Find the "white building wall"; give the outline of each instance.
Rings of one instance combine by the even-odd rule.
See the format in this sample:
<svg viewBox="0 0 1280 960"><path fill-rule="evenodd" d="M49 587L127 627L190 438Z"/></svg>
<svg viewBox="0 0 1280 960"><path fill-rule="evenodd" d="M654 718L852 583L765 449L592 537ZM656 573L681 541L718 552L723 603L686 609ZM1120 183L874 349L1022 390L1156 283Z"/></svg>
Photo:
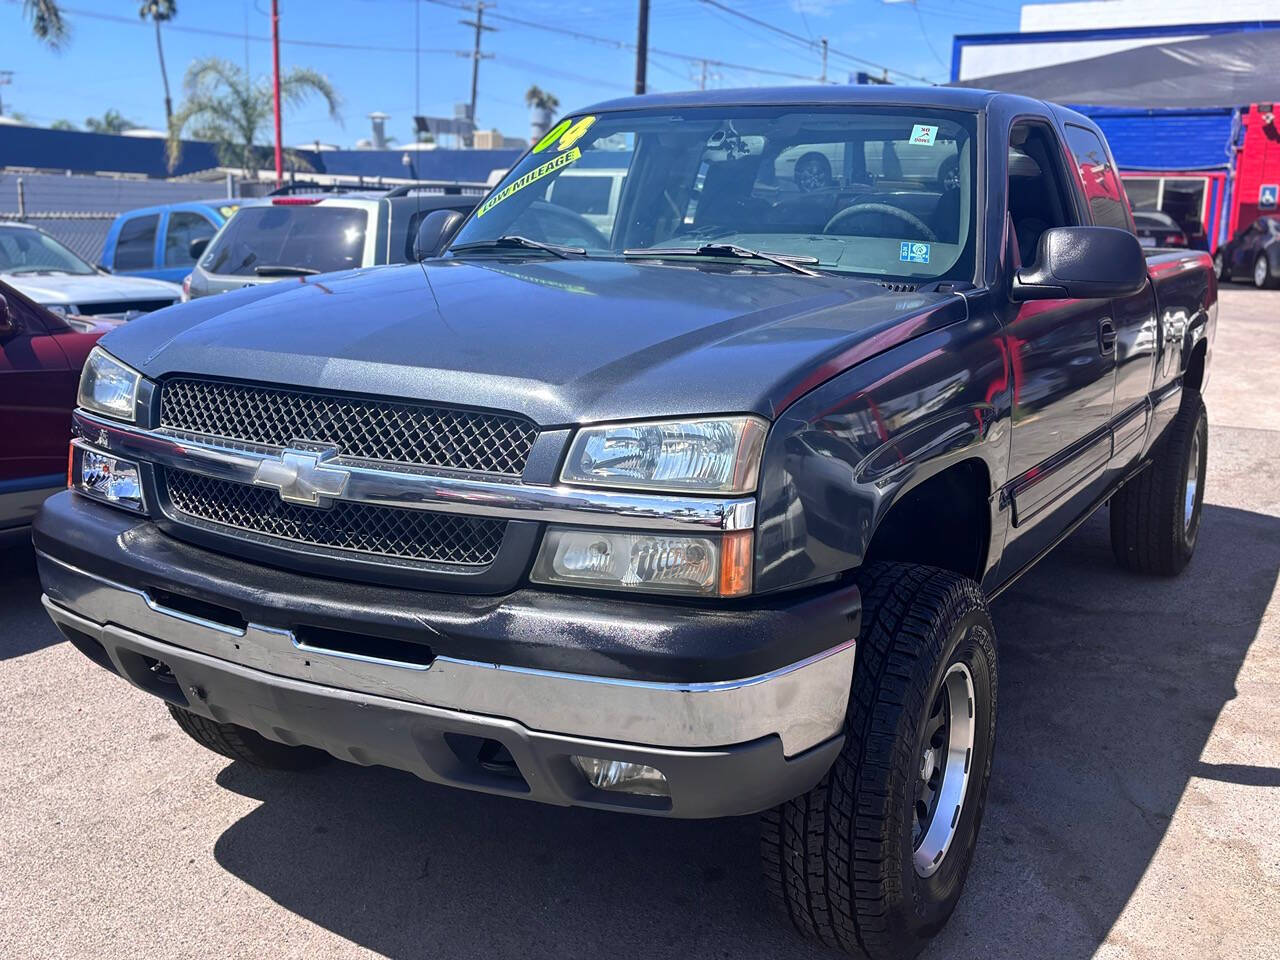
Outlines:
<svg viewBox="0 0 1280 960"><path fill-rule="evenodd" d="M1280 6L1257 0L1215 0L1211 4L1200 0L1082 0L1078 2L1025 4L1021 8L1020 32L1089 29L1100 29L1202 23L1256 22L1260 19L1280 18Z"/></svg>

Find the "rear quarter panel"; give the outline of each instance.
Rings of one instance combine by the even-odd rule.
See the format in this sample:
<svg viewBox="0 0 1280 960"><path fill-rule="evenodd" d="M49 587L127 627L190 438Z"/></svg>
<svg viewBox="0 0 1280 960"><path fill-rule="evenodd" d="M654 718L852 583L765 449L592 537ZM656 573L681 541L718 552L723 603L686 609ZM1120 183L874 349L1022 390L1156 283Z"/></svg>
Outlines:
<svg viewBox="0 0 1280 960"><path fill-rule="evenodd" d="M1217 282L1209 254L1197 251L1164 251L1148 256L1148 266L1156 302L1157 326L1157 353L1151 395L1153 399L1153 426L1148 438L1148 450L1158 438L1176 413L1181 393L1181 383L1193 354L1202 344L1206 354L1202 390L1208 383L1218 312Z"/></svg>

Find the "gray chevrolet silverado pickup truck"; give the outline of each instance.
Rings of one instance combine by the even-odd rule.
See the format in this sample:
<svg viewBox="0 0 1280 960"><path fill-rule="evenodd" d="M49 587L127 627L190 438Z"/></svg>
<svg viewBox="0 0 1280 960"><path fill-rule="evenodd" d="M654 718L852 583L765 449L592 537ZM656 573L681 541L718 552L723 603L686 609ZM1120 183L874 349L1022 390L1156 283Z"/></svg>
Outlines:
<svg viewBox="0 0 1280 960"><path fill-rule="evenodd" d="M1199 528L1208 442L1203 392L1218 308L1209 258L1189 251L1142 254L1109 148L1088 118L1043 102L972 90L828 87L714 92L617 100L569 116L537 143L465 221L445 211L423 219L418 262L294 280L173 307L106 335L83 373L67 490L47 500L33 528L47 610L84 655L165 701L177 724L203 746L248 763L296 769L333 757L408 770L428 781L549 803L679 818L762 813L764 876L774 900L801 932L860 956L903 957L916 953L953 912L973 856L994 750L998 653L988 602L1096 510L1108 504L1115 559L1128 570L1172 576L1190 561Z"/></svg>

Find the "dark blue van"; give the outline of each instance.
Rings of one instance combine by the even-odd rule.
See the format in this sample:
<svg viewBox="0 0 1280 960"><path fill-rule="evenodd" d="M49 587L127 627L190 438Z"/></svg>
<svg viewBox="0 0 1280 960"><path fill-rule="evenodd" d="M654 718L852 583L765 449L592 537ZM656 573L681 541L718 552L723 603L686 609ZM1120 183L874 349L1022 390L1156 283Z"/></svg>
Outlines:
<svg viewBox="0 0 1280 960"><path fill-rule="evenodd" d="M220 200L199 201L167 204L128 211L115 219L105 240L101 264L116 273L180 282L190 273L195 261L190 249L193 241L210 239L230 216L238 209L239 201L225 198Z"/></svg>

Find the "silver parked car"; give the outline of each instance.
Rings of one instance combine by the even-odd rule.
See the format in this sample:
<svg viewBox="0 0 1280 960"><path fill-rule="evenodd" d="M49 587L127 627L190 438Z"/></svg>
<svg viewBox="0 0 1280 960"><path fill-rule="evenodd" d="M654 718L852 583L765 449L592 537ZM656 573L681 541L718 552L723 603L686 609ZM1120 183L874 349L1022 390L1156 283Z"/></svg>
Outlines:
<svg viewBox="0 0 1280 960"><path fill-rule="evenodd" d="M186 298L193 299L274 280L414 260L413 245L421 222L429 212L443 209L468 214L482 196L482 188L469 197L458 192L426 194L411 187L399 187L388 193L304 194L284 193L241 208L206 245L193 244L193 252L199 259L183 286Z"/></svg>

